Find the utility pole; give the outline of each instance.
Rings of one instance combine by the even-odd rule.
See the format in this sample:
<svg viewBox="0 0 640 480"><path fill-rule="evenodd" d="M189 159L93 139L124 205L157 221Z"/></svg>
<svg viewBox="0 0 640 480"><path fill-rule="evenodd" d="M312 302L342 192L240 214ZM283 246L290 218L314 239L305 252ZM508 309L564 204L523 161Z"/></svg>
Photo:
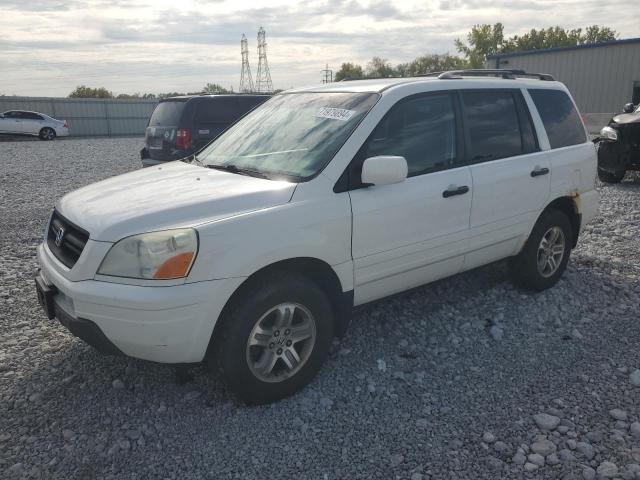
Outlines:
<svg viewBox="0 0 640 480"><path fill-rule="evenodd" d="M321 71L323 74L322 83L324 84L333 82L333 70L329 69L328 64L327 62L325 69Z"/></svg>

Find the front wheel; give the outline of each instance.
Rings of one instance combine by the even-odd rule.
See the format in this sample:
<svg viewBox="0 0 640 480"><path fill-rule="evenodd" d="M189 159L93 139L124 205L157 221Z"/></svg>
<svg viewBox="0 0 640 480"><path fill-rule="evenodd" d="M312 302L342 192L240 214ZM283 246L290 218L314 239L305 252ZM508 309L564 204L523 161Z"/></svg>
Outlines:
<svg viewBox="0 0 640 480"><path fill-rule="evenodd" d="M278 272L253 282L234 302L222 319L214 341L215 354L228 386L242 400L251 404L262 404L278 400L299 391L313 379L327 357L333 335L333 315L330 302L323 290L308 278L294 273Z"/></svg>
<svg viewBox="0 0 640 480"><path fill-rule="evenodd" d="M515 257L511 259L510 266L511 273L515 283L524 288L536 291L542 291L556 284L566 268L570 255L573 236L572 226L567 215L557 209L542 213L533 229L530 236L521 252Z"/></svg>
<svg viewBox="0 0 640 480"><path fill-rule="evenodd" d="M40 130L39 134L39 138L42 140L52 140L56 138L56 134L55 130L49 127L45 127Z"/></svg>
<svg viewBox="0 0 640 480"><path fill-rule="evenodd" d="M626 173L623 169L623 171L610 172L602 169L598 167L598 176L599 180L605 183L617 183L621 182L624 177Z"/></svg>

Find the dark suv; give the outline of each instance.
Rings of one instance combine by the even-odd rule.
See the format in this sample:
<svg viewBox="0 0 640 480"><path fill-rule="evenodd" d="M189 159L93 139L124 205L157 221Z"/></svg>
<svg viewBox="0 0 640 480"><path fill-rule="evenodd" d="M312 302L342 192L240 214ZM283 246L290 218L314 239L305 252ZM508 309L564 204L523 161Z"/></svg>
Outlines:
<svg viewBox="0 0 640 480"><path fill-rule="evenodd" d="M619 183L624 177L627 170L640 170L640 106L629 103L624 106L624 113L614 116L606 127L601 130L600 135L597 139L598 145L598 176L601 181L609 183Z"/></svg>
<svg viewBox="0 0 640 480"><path fill-rule="evenodd" d="M238 119L258 105L269 99L270 95L240 95L202 95L173 97L161 100L155 109L146 128L145 141L145 146L140 153L143 166L147 166L183 158L198 151L225 130Z"/></svg>

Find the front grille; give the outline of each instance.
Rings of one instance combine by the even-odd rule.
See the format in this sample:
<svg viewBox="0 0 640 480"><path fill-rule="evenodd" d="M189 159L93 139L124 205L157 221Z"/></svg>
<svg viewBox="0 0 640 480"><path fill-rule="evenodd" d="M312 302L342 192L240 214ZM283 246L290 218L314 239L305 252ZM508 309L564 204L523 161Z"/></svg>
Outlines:
<svg viewBox="0 0 640 480"><path fill-rule="evenodd" d="M89 233L74 224L54 210L51 219L47 235L47 245L56 258L62 262L67 267L72 268L75 264L80 256L89 238Z"/></svg>

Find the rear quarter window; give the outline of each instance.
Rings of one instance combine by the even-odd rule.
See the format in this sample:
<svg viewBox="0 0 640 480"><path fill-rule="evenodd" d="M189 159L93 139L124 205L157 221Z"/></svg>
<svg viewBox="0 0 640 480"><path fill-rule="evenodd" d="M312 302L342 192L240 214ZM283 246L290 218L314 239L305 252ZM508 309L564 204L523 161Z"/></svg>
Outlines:
<svg viewBox="0 0 640 480"><path fill-rule="evenodd" d="M586 137L585 130L575 107L568 94L562 90L540 89L530 89L529 92L539 113L547 134L551 148L559 148L579 144L586 142Z"/></svg>

